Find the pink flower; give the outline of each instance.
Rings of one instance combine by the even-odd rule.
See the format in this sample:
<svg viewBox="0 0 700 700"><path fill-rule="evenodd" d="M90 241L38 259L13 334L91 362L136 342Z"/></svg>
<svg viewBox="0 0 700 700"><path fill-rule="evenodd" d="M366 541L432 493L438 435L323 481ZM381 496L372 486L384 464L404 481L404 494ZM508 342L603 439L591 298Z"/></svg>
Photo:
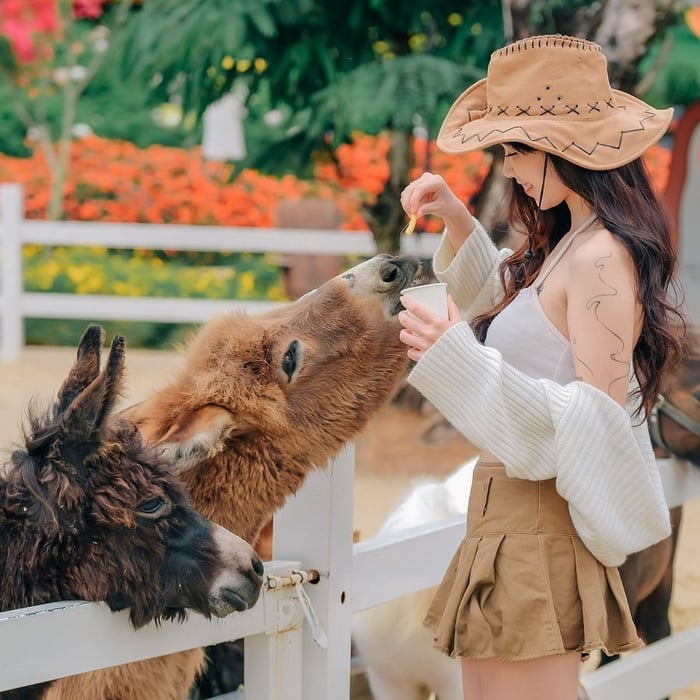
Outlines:
<svg viewBox="0 0 700 700"><path fill-rule="evenodd" d="M57 12L57 0L0 0L0 34L5 35L9 40L17 61L24 64L33 62L40 58L46 58L51 56L50 43L46 37L57 34L59 27L59 20ZM74 19L97 19L103 14L104 6L108 0L72 0L73 13Z"/></svg>
<svg viewBox="0 0 700 700"><path fill-rule="evenodd" d="M75 19L98 19L103 13L104 6L108 0L73 0L73 11Z"/></svg>
<svg viewBox="0 0 700 700"><path fill-rule="evenodd" d="M36 59L39 35L56 33L58 26L56 0L0 0L0 33L8 37L18 62L27 63Z"/></svg>

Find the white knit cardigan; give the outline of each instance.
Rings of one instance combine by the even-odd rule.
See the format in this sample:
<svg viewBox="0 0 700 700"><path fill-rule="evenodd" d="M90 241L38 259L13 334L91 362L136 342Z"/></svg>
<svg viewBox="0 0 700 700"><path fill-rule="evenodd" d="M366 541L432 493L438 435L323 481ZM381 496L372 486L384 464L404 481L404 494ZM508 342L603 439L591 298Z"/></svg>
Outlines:
<svg viewBox="0 0 700 700"><path fill-rule="evenodd" d="M574 526L585 545L605 566L619 566L627 556L669 536L671 532L669 514L645 421L632 417L635 407L631 400L625 409L597 388L578 380L563 386L548 379L534 379L504 362L499 351L481 344L465 321L450 328L425 354L407 378L469 441L499 457L510 477L533 480L556 478L556 489L567 502ZM499 262L511 251L498 251L480 224L455 254L444 235L433 262L437 277L448 284L448 289L468 320L491 306L502 292L498 275Z"/></svg>

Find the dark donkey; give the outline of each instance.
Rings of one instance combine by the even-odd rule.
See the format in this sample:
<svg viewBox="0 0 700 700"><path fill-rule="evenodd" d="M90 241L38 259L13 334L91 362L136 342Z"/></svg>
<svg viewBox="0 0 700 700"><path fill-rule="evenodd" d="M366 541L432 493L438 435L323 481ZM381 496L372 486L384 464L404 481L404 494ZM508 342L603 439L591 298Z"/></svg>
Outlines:
<svg viewBox="0 0 700 700"><path fill-rule="evenodd" d="M130 422L111 414L120 389L124 365L124 339L116 337L104 370L100 372L101 328L93 325L86 330L78 349L76 362L60 390L52 410L42 419L31 415L25 448L14 452L0 482L0 609L6 610L66 599L105 601L113 611L129 608L131 623L138 628L153 620L185 618L187 609L218 617L253 606L259 596L264 568L248 543L202 517L189 505L183 488ZM91 674L69 678L2 693L0 698L50 698L56 684L77 682L71 698L116 697L88 684ZM151 696L145 686L143 698Z"/></svg>

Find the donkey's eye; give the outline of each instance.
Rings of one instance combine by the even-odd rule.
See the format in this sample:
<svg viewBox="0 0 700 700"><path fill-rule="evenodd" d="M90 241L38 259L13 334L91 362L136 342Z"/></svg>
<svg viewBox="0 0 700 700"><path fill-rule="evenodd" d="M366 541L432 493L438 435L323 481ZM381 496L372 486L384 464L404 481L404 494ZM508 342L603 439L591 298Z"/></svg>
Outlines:
<svg viewBox="0 0 700 700"><path fill-rule="evenodd" d="M281 368L289 381L291 381L293 375L297 367L299 343L295 339L289 346L282 359Z"/></svg>
<svg viewBox="0 0 700 700"><path fill-rule="evenodd" d="M141 502L137 507L137 514L143 518L153 520L164 517L171 512L172 508L171 503L163 497L158 497Z"/></svg>

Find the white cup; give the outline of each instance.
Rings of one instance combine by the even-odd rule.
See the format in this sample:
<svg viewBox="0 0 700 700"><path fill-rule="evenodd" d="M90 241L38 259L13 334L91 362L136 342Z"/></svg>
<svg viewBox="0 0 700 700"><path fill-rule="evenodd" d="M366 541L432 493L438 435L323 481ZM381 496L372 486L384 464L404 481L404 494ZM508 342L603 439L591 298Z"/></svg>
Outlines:
<svg viewBox="0 0 700 700"><path fill-rule="evenodd" d="M408 287L403 290L401 294L410 296L426 306L434 313L448 319L447 287L446 283L439 282L430 284Z"/></svg>

